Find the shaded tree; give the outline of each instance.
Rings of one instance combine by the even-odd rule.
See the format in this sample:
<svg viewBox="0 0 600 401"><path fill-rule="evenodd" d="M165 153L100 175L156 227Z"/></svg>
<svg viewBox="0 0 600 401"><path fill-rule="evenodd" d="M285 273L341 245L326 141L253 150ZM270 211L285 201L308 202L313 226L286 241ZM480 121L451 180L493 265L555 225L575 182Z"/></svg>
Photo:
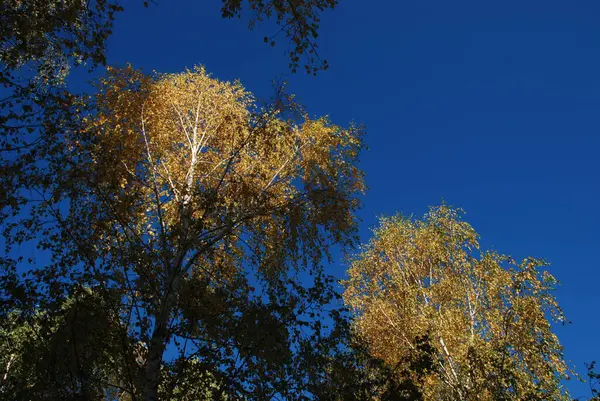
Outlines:
<svg viewBox="0 0 600 401"><path fill-rule="evenodd" d="M277 36L282 33L291 46L291 50L288 51L290 69L295 72L304 60L303 67L308 74L316 74L319 70L328 69L328 61L319 57L317 40L320 23L320 14L327 9L335 9L339 0L248 0L247 4L251 17L249 26L252 30L256 23L264 19L274 18L281 29L273 35L264 37L265 43L275 46ZM226 18L241 17L244 2L240 0L223 0L222 15Z"/></svg>
<svg viewBox="0 0 600 401"><path fill-rule="evenodd" d="M23 399L52 400L103 399L107 383L126 386L128 382L120 378L132 377L132 371L140 369L134 358L135 348L125 328L119 323L118 296L99 289L95 291L75 285L67 299L43 310L12 311L1 321L0 364L4 369L0 390L0 398L8 400Z"/></svg>
<svg viewBox="0 0 600 401"><path fill-rule="evenodd" d="M60 1L30 0L3 0L0 4L0 86L2 90L0 97L0 157L9 151L13 152L34 146L40 141L34 133L41 130L52 121L47 117L65 108L70 96L56 86L63 86L72 66L86 63L91 69L106 62L105 47L116 13L123 9L117 2L106 0L85 1L75 0ZM11 160L10 156L0 160L4 164Z"/></svg>
<svg viewBox="0 0 600 401"><path fill-rule="evenodd" d="M17 85L15 73L25 66L32 67L37 81L47 83L59 83L64 79L71 66L88 62L93 66L106 63L105 44L112 31L112 27L116 14L124 10L123 6L116 0L97 0L89 1L69 0L65 1L15 0L3 0L0 6L0 67L0 84L9 85ZM280 27L280 31L292 45L292 49L289 53L291 68L296 69L300 64L300 59L306 56L305 70L312 73L327 66L326 61L321 61L317 53L317 39L321 13L336 6L339 0L222 0L222 18L242 17L244 7L248 8L251 29L260 21L273 18ZM267 42L274 43L272 39L267 38ZM147 7L150 2L142 1Z"/></svg>
<svg viewBox="0 0 600 401"><path fill-rule="evenodd" d="M600 400L600 391L599 387L600 381L600 373L596 369L596 361L593 361L586 365L587 375L590 392L590 396L591 397L587 398L590 401L596 401ZM580 397L575 400L581 400L586 398Z"/></svg>

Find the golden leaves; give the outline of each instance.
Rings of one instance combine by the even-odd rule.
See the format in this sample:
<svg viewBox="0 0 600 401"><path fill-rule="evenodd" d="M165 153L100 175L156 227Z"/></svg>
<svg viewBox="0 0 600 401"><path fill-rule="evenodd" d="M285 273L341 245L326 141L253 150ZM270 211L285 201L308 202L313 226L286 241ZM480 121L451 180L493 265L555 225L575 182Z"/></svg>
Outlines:
<svg viewBox="0 0 600 401"><path fill-rule="evenodd" d="M140 326L140 334L152 338L147 366L148 382L156 381L163 342L172 335L162 329L173 325L173 334L194 336L207 318L216 330L208 333L207 344L220 339L221 333L237 329L227 319L209 314L196 314L195 296L212 291L251 299L254 285L262 292L286 299L306 298L307 302L319 302L332 294L304 291L295 272L309 268L316 277L321 275L321 261L331 243L345 245L355 242L356 224L354 213L359 204L358 197L364 187L362 172L357 168L362 132L359 128L342 129L325 118L311 119L294 105L283 102L261 107L239 82L225 82L213 79L202 67L176 74L144 74L129 66L121 69L110 69L99 85L94 112L85 121L86 132L81 139L91 157L80 168L88 196L74 208L73 214L96 228L96 251L119 288L132 299L142 315L154 320L155 331L148 325ZM188 316L194 327L173 316ZM94 205L97 213L89 213Z"/></svg>
<svg viewBox="0 0 600 401"><path fill-rule="evenodd" d="M355 126L345 129L331 123L327 117L312 119L304 113L287 112L283 103L259 108L254 98L239 82L224 82L213 78L201 67L175 74L156 74L149 76L128 66L121 69L109 69L106 77L101 80L96 101L97 113L86 121L94 160L91 173L93 184L102 191L102 198L115 218L111 227L145 243L143 247L168 260L182 247L191 254L206 251L205 246L213 241L229 244L227 249L210 244L211 253L196 257L197 261L209 258L229 272L242 259L261 265L260 269L275 277L286 268L286 262L307 264L318 260L326 251L323 246L326 237L335 242L347 244L354 241L355 220L354 211L359 205L357 195L364 190L363 175L356 164L362 145L362 130ZM228 252L240 260L229 259ZM293 104L293 112L300 110Z"/></svg>
<svg viewBox="0 0 600 401"><path fill-rule="evenodd" d="M549 273L539 271L545 262L530 258L517 265L510 257L491 252L479 251L478 235L469 224L463 221L459 210L443 205L432 209L421 221L399 216L382 220L371 241L353 261L345 285L344 300L356 313L354 324L358 333L370 346L372 353L392 366L408 357L416 346L416 339L428 335L436 352L435 367L426 380L428 399L471 399L492 400L500 394L511 399L520 399L533 393L550 395L553 400L567 397L558 385L567 370L562 357L562 349L551 329L549 318L563 319L551 292L556 282ZM410 370L410 366L403 366L404 371Z"/></svg>

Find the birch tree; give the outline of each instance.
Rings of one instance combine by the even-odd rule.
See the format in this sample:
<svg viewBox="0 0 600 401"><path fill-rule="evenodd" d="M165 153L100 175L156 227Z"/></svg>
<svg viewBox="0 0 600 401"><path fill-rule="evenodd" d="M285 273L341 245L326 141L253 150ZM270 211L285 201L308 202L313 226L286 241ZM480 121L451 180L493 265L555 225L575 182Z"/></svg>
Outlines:
<svg viewBox="0 0 600 401"><path fill-rule="evenodd" d="M113 376L124 381L105 383L106 389L113 388L121 399L185 399L190 396L190 377L212 377L222 394L256 399L305 398L306 377L296 367L321 337L323 328L318 318L335 295L331 279L322 271L321 260L329 255L328 245L349 246L355 242L357 198L364 188L357 160L362 145L360 128L341 129L326 118L312 119L284 98L271 107L261 107L239 82L223 82L212 78L201 68L179 74L145 75L129 67L110 71L99 85L94 112L85 119L83 128L63 133L64 154L47 165L55 180L38 188L33 179L30 190L38 193L39 201L30 214L4 230L11 247L32 239L51 255L51 263L31 272L29 280L4 280L3 289L26 294L11 305L25 311L34 301L38 308L52 311L72 294L74 285L112 294L105 303L119 317L116 331L127 334L120 351L128 361L136 351L141 372L117 370ZM78 378L70 391L76 395L86 387Z"/></svg>
<svg viewBox="0 0 600 401"><path fill-rule="evenodd" d="M352 262L343 298L355 314L354 326L359 336L366 341L372 354L386 361L388 365L410 376L410 368L404 361L409 354L418 352L418 340L426 339L433 351L433 365L424 377L414 377L413 382L420 383L425 399L438 400L568 400L568 395L559 383L568 373L559 342L552 330L552 320L563 322L564 318L552 294L557 282L548 272L540 270L547 264L538 259L527 258L518 263L509 256L479 249L478 235L470 225L461 219L460 211L444 205L431 209L422 221L399 216L382 220L372 239Z"/></svg>
<svg viewBox="0 0 600 401"><path fill-rule="evenodd" d="M0 218L4 218L5 207L15 209L29 202L22 181L28 180L21 171L38 169L37 175L45 175L43 167L53 156L47 154L61 152L61 133L77 120L87 104L86 94L76 93L66 86L67 77L73 68L94 70L107 64L106 43L112 32L115 19L122 10L124 2L113 0L1 0L0 6L0 114ZM317 40L321 13L338 5L336 0L269 1L259 0L223 0L221 10L221 18L248 17L250 29L265 19L272 19L281 28L264 37L267 44L275 45L275 41L288 43L289 66L293 70L303 67L312 74L327 67L327 62L319 57ZM147 6L154 2L139 0Z"/></svg>

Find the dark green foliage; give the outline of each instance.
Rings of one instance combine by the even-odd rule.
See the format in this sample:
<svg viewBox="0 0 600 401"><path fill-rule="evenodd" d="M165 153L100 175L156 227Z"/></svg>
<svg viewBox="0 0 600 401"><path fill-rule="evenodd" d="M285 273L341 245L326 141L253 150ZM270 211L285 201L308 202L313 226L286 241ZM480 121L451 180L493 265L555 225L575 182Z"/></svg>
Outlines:
<svg viewBox="0 0 600 401"><path fill-rule="evenodd" d="M247 3L252 16L250 28L254 27L255 23L265 19L273 18L281 28L273 37L265 36L264 42L273 46L276 42L276 35L282 32L293 47L288 53L290 62L289 67L295 72L301 64L301 60L305 60L304 67L307 73L314 74L320 70L326 70L328 66L327 60L321 59L318 53L317 39L320 22L320 14L327 9L334 9L339 0L248 0ZM240 0L223 0L222 15L226 18L239 17L242 12L244 1Z"/></svg>
<svg viewBox="0 0 600 401"><path fill-rule="evenodd" d="M60 400L102 399L109 388L106 384L110 382L127 386L127 381L120 378L132 377L139 368L134 359L134 346L120 321L117 308L119 300L114 294L82 287L73 287L69 298L59 305L30 313L14 311L7 318L2 320L0 363L5 371L0 393L0 398L8 400Z"/></svg>
<svg viewBox="0 0 600 401"><path fill-rule="evenodd" d="M588 381L590 389L591 394L591 398L589 398L589 401L600 401L600 372L596 371L596 361L592 361L591 363L587 364L586 363Z"/></svg>

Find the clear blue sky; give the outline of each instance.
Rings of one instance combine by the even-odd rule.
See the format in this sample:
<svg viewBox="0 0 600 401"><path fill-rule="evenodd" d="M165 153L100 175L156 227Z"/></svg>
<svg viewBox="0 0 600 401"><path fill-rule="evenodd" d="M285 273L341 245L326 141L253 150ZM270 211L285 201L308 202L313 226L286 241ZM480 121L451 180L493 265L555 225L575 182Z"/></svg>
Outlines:
<svg viewBox="0 0 600 401"><path fill-rule="evenodd" d="M329 114L336 123L362 122L368 127L367 145L362 164L370 187L361 212L361 237L366 241L377 217L397 212L421 214L442 199L467 211L467 218L482 235L482 244L519 257L530 255L545 258L552 263L551 272L563 283L557 295L572 325L556 328L568 357L582 373L584 360L600 359L600 207L600 170L598 154L600 147L600 2L593 0L572 1L510 0L500 2L428 0L369 1L343 0L337 9L324 15L320 38L321 54L330 61L330 70L313 77L289 72L282 45L270 48L261 39L277 30L273 25L260 25L255 32L248 32L245 21L220 19L220 1L162 0L146 9L133 0L119 17L109 45L109 63L120 64L128 61L148 71L174 72L203 63L218 79L239 79L258 96L269 96L271 79L281 76L289 81L289 87L314 115ZM587 395L585 385L570 384L574 396ZM339 277L345 273L342 263L330 267Z"/></svg>

